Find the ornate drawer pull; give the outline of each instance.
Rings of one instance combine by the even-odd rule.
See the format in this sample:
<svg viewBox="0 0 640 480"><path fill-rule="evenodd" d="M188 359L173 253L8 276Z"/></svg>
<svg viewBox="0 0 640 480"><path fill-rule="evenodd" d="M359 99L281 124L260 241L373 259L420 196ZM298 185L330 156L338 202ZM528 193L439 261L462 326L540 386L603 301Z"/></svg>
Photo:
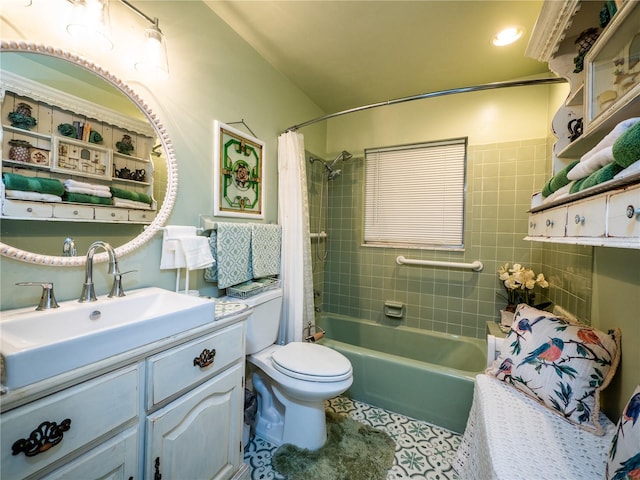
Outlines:
<svg viewBox="0 0 640 480"><path fill-rule="evenodd" d="M63 437L63 433L70 429L71 419L65 419L59 425L55 422L50 422L46 421L40 424L39 427L32 431L30 435L27 439L20 439L13 443L12 448L12 454L17 455L23 453L28 457L32 457L48 450L62 441Z"/></svg>
<svg viewBox="0 0 640 480"><path fill-rule="evenodd" d="M213 364L216 353L215 349L210 350L205 348L202 352L199 357L195 357L193 361L193 365L202 368L206 367Z"/></svg>

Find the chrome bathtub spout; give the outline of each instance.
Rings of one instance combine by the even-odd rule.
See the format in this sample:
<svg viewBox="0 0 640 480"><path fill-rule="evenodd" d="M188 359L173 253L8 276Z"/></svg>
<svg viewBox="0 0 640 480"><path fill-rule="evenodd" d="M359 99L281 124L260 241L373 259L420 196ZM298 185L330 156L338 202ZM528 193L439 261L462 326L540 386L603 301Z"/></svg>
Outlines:
<svg viewBox="0 0 640 480"><path fill-rule="evenodd" d="M109 258L109 273L113 275L119 275L119 271L115 252L111 245L102 241L96 241L90 245L86 256L85 275L85 281L83 286L82 293L78 301L81 303L86 302L92 302L97 300L93 280L93 257L97 249L100 248L104 249L107 253Z"/></svg>

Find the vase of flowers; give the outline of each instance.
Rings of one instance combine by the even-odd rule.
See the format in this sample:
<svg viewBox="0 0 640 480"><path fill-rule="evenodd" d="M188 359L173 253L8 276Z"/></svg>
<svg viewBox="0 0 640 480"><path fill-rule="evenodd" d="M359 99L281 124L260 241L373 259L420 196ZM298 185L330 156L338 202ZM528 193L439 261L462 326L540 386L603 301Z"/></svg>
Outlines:
<svg viewBox="0 0 640 480"><path fill-rule="evenodd" d="M514 310L518 304L523 303L540 308L544 308L550 305L550 303L534 305L535 297L534 287L547 288L549 285L542 273L536 275L534 271L515 262L511 268L506 262L498 271L499 278L502 282L506 292L506 296L501 295L507 302L501 323L507 324L509 319L504 317L510 317L512 320Z"/></svg>

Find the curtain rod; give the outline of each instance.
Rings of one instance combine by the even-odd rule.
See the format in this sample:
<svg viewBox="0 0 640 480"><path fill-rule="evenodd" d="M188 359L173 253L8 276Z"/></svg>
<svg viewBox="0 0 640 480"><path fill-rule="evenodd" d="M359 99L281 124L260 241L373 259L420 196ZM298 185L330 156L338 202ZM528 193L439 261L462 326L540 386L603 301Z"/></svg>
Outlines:
<svg viewBox="0 0 640 480"><path fill-rule="evenodd" d="M284 132L294 131L313 124L336 117L369 109L417 100L454 94L512 87L564 83L568 81L563 78L546 78L542 79L520 80L513 81L497 82L472 86L443 90L415 95L366 105L353 108L322 116L287 128Z"/></svg>

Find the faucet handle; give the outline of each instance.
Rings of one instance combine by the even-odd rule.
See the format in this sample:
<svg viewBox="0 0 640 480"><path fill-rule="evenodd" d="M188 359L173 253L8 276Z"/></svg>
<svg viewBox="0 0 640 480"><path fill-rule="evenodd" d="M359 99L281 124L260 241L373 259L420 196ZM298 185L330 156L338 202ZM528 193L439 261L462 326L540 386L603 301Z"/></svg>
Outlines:
<svg viewBox="0 0 640 480"><path fill-rule="evenodd" d="M108 296L108 298L117 297L121 297L125 296L124 290L122 284L122 276L126 274L135 272L138 270L130 270L122 273L118 272L113 274L114 278L113 285L111 291Z"/></svg>
<svg viewBox="0 0 640 480"><path fill-rule="evenodd" d="M15 285L22 286L38 286L42 287L42 293L39 304L36 309L38 311L49 309L60 308L55 298L53 287L53 282L20 282Z"/></svg>

